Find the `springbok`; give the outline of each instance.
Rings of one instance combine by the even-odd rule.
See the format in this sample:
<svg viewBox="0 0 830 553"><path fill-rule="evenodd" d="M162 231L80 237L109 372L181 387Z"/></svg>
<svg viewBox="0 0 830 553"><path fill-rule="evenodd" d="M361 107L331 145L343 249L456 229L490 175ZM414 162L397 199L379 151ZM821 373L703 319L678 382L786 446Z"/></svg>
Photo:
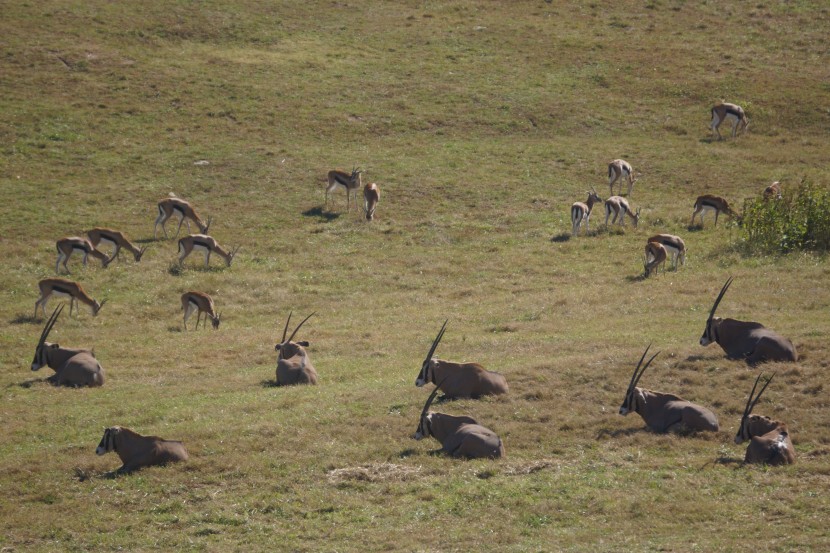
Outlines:
<svg viewBox="0 0 830 553"><path fill-rule="evenodd" d="M677 270L678 264L685 265L686 249L685 242L678 236L667 234L658 234L649 238L647 242L657 242L663 246L671 256L672 260L673 269Z"/></svg>
<svg viewBox="0 0 830 553"><path fill-rule="evenodd" d="M610 196L604 203L606 215L605 221L605 225L608 226L608 219L613 211L613 215L612 224L616 223L619 216L619 224L624 227L625 221L625 216L632 218L635 229L638 225L640 216L641 208L637 209L636 213L632 213L632 211L627 200L620 196Z"/></svg>
<svg viewBox="0 0 830 553"><path fill-rule="evenodd" d="M610 194L613 195L613 185L618 179L620 182L620 194L622 194L622 190L623 180L627 180L628 184L628 192L627 194L630 198L633 186L637 179L635 178L633 169L627 161L620 159L616 159L608 164L608 170Z"/></svg>
<svg viewBox="0 0 830 553"><path fill-rule="evenodd" d="M131 242L126 237L122 232L116 230L105 228L97 227L88 231L87 234L90 242L97 248L101 243L106 244L114 248L111 258L112 261L117 258L122 247L133 254L135 262L139 262L148 247L137 247Z"/></svg>
<svg viewBox="0 0 830 553"><path fill-rule="evenodd" d="M734 279L730 277L723 286L712 308L703 333L700 339L700 346L706 346L712 343L719 344L730 359L744 359L748 363L753 364L766 361L789 361L794 362L798 360L798 354L791 341L758 323L714 317L715 312L724 295Z"/></svg>
<svg viewBox="0 0 830 553"><path fill-rule="evenodd" d="M585 203L581 202L576 202L572 204L571 210L572 232L572 236L578 236L579 227L584 222L585 231L589 232L589 220L591 212L595 203L603 202L592 186L592 190L587 192L588 197Z"/></svg>
<svg viewBox="0 0 830 553"><path fill-rule="evenodd" d="M59 274L59 267L62 263L67 273L71 273L67 267L67 263L72 254L77 251L82 255L82 264L86 266L89 255L101 260L103 266L105 269L112 260L99 250L89 240L79 237L66 237L56 241L57 257L55 272Z"/></svg>
<svg viewBox="0 0 830 553"><path fill-rule="evenodd" d="M745 454L745 463L760 463L774 465L794 464L795 460L795 453L786 424L782 422L773 420L765 416L751 414L760 397L775 375L767 379L765 385L753 399L754 392L763 374L759 374L747 401L735 439L736 445L748 440L750 441Z"/></svg>
<svg viewBox="0 0 830 553"><path fill-rule="evenodd" d="M107 300L99 302L90 297L79 283L62 278L49 278L40 280L38 284L41 296L35 303L35 318L37 315L37 310L40 305L45 318L46 314L46 304L53 295L60 297L66 297L70 298L70 317L76 301L83 303L90 307L93 316L96 316L101 308Z"/></svg>
<svg viewBox="0 0 830 553"><path fill-rule="evenodd" d="M154 229L154 239L157 239L157 229L160 224L166 238L168 238L165 226L167 220L175 214L179 216L179 222L176 234L174 238L178 236L183 222L186 222L188 233L190 232L190 224L189 220L193 220L199 229L200 233L207 234L211 223L211 217L205 223L194 209L190 203L171 194L171 197L165 198L159 201L157 205L159 214L155 222Z"/></svg>
<svg viewBox="0 0 830 553"><path fill-rule="evenodd" d="M124 464L114 472L121 474L129 473L143 467L158 465L163 465L174 462L187 461L189 456L182 442L162 439L156 436L143 436L127 428L116 426L105 428L101 441L96 449L96 454L100 456L112 451L116 453Z"/></svg>
<svg viewBox="0 0 830 553"><path fill-rule="evenodd" d="M196 291L188 291L181 295L182 310L184 311L184 327L187 331L187 321L193 311L197 311L197 316L196 331L198 328L200 318L204 312L205 328L208 317L211 319L213 330L219 329L221 314L217 313L212 299L208 294Z"/></svg>
<svg viewBox="0 0 830 553"><path fill-rule="evenodd" d="M417 440L432 436L442 444L441 451L458 458L500 458L505 456L505 448L499 436L489 429L477 423L476 419L466 416L454 416L428 411L443 382L432 391L425 404L421 413L418 426L413 438Z"/></svg>
<svg viewBox="0 0 830 553"><path fill-rule="evenodd" d="M737 215L729 205L726 199L718 196L708 194L699 196L696 200L694 206L694 211L691 219L690 226L694 224L695 217L700 213L700 225L703 226L704 215L709 211L714 211L715 222L714 225L717 225L719 213L723 212L732 217Z"/></svg>
<svg viewBox="0 0 830 553"><path fill-rule="evenodd" d="M204 234L193 234L178 240L179 266L183 264L185 258L191 254L194 250L199 250L203 252L205 256L205 268L209 267L210 254L214 252L225 260L227 266L230 267L234 257L238 251L239 247L234 248L229 251L224 248L213 238Z"/></svg>
<svg viewBox="0 0 830 553"><path fill-rule="evenodd" d="M770 185L765 188L763 192L763 200L775 199L780 200L782 197L780 181L775 181Z"/></svg>
<svg viewBox="0 0 830 553"><path fill-rule="evenodd" d="M380 192L376 183L367 183L363 190L364 200L364 211L368 221L373 221L374 213L380 197Z"/></svg>
<svg viewBox="0 0 830 553"><path fill-rule="evenodd" d="M51 384L59 386L79 387L83 386L96 387L103 385L105 379L103 369L91 350L85 349L73 349L62 347L56 343L45 342L64 307L59 305L54 311L47 322L38 341L31 367L31 371L37 371L46 365L54 370L55 374L45 379Z"/></svg>
<svg viewBox="0 0 830 553"><path fill-rule="evenodd" d="M302 326L314 313L305 318L294 330L291 336L286 340L287 330L292 313L290 313L285 326L281 342L275 345L275 349L278 353L276 373L276 386L302 384L317 385L317 373L308 356L306 349L309 345L309 341L292 341L297 332Z"/></svg>
<svg viewBox="0 0 830 553"><path fill-rule="evenodd" d="M660 265L662 264L665 272L665 264L668 254L666 248L658 242L648 241L645 247L644 260L644 278L648 278L652 272L658 273Z"/></svg>
<svg viewBox="0 0 830 553"><path fill-rule="evenodd" d="M325 192L325 206L328 202L328 194L334 191L341 186L345 188L347 197L347 212L350 208L350 201L352 193L355 197L355 203L357 204L356 196L357 192L362 186L362 170L354 167L351 173L339 170L332 170L328 172L327 177L328 183Z"/></svg>
<svg viewBox="0 0 830 553"><path fill-rule="evenodd" d="M441 383L441 389L447 399L464 398L471 398L475 399L485 395L500 395L508 392L508 386L505 378L501 374L487 370L477 363L457 363L445 361L432 357L444 334L448 321L445 321L433 343L423 363L415 384L419 388L430 382L436 384Z"/></svg>
<svg viewBox="0 0 830 553"><path fill-rule="evenodd" d="M710 431L717 432L719 428L717 417L709 410L672 394L660 393L637 387L640 377L659 353L654 354L644 366L640 368L651 345L648 345L636 368L630 382L623 402L619 410L619 414L624 416L634 411L640 415L651 430L661 433L684 429L692 431Z"/></svg>
<svg viewBox="0 0 830 553"><path fill-rule="evenodd" d="M714 134L715 132L720 140L723 138L719 131L719 127L725 120L729 120L732 125L732 137L735 137L738 131L747 129L749 125L749 120L744 111L740 106L729 103L720 103L712 107L711 111L712 119L710 126Z"/></svg>

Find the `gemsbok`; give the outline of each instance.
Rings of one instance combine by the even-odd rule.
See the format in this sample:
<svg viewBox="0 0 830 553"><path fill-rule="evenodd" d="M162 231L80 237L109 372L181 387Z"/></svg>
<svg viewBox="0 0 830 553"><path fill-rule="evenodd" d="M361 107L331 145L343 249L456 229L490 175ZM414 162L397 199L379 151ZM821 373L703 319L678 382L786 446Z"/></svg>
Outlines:
<svg viewBox="0 0 830 553"><path fill-rule="evenodd" d="M613 215L612 224L616 223L619 216L619 224L624 227L626 215L632 219L635 229L638 225L640 216L641 208L637 209L636 213L633 213L627 200L620 196L612 196L605 200L604 206L606 214L605 221L605 225L608 226L608 219L613 211Z"/></svg>
<svg viewBox="0 0 830 553"><path fill-rule="evenodd" d="M651 430L661 433L678 430L699 431L710 431L717 432L719 428L717 417L709 410L672 394L656 392L637 387L640 377L659 353L654 354L645 365L640 369L650 347L648 345L636 368L630 382L623 402L619 410L619 414L624 416L634 411L640 415Z"/></svg>
<svg viewBox="0 0 830 553"><path fill-rule="evenodd" d="M668 254L666 248L658 242L654 242L648 241L645 247L644 260L644 278L648 278L652 272L656 273L659 272L660 265L662 265L665 273L665 264Z"/></svg>
<svg viewBox="0 0 830 553"><path fill-rule="evenodd" d="M649 238L647 242L656 242L661 244L671 256L673 269L677 270L678 264L685 265L686 249L685 242L678 236L667 234L657 234Z"/></svg>
<svg viewBox="0 0 830 553"><path fill-rule="evenodd" d="M737 214L729 205L726 199L715 195L700 195L696 200L694 206L694 211L691 219L690 226L694 225L695 217L700 213L700 225L703 226L704 215L710 211L714 211L715 220L714 225L717 226L718 216L722 211L731 217L737 216Z"/></svg>
<svg viewBox="0 0 830 553"><path fill-rule="evenodd" d="M223 258L229 268L240 247L233 248L229 251L221 246L214 238L204 234L193 234L178 240L179 264L181 266L186 258L195 250L203 252L205 257L205 268L209 267L209 261L211 253L215 253Z"/></svg>
<svg viewBox="0 0 830 553"><path fill-rule="evenodd" d="M207 234L211 223L211 217L205 223L190 203L171 194L171 197L165 198L159 201L157 205L159 214L155 222L154 229L154 239L157 239L157 229L160 224L166 238L168 238L165 226L167 220L175 214L179 217L179 223L174 238L178 236L183 222L186 222L188 233L190 232L190 220L193 220L199 229L200 233Z"/></svg>
<svg viewBox="0 0 830 553"><path fill-rule="evenodd" d="M35 318L37 315L37 310L39 306L42 310L44 318L46 315L46 306L49 300L53 295L59 297L68 297L70 300L70 316L77 301L86 304L91 309L93 316L96 316L101 308L107 300L99 302L91 297L87 293L79 283L63 278L49 278L40 280L38 284L41 296L35 303Z"/></svg>
<svg viewBox="0 0 830 553"><path fill-rule="evenodd" d="M286 339L287 330L292 313L290 313L285 326L281 342L275 345L275 349L278 353L276 373L276 385L281 386L301 384L307 384L316 385L318 377L317 373L308 356L306 349L309 345L309 341L300 341L294 342L293 339L297 332L314 313L305 318L294 330L291 336Z"/></svg>
<svg viewBox="0 0 830 553"><path fill-rule="evenodd" d="M139 248L129 241L122 232L115 230L106 228L96 227L87 232L88 239L96 248L101 244L108 245L114 248L111 258L112 261L117 258L122 248L132 253L136 262L140 261L147 248L146 246Z"/></svg>
<svg viewBox="0 0 830 553"><path fill-rule="evenodd" d="M351 173L339 170L332 170L327 173L327 186L325 192L325 206L328 202L328 194L334 191L341 186L346 190L347 200L347 211L350 211L350 199L353 194L357 205L357 190L362 187L362 170L354 167Z"/></svg>
<svg viewBox="0 0 830 553"><path fill-rule="evenodd" d="M425 404L421 413L418 426L413 438L419 440L432 436L442 444L441 451L457 458L500 458L505 456L505 448L499 436L491 430L477 423L476 419L466 416L454 416L428 411L443 382L432 391Z"/></svg>
<svg viewBox="0 0 830 553"><path fill-rule="evenodd" d="M725 120L729 120L732 126L732 137L736 136L737 132L747 129L749 125L749 120L744 111L740 106L729 103L720 103L712 107L711 112L712 118L710 126L714 134L715 132L720 140L723 138L719 131L719 127Z"/></svg>
<svg viewBox="0 0 830 553"><path fill-rule="evenodd" d="M571 210L572 232L572 236L578 236L580 226L584 221L585 232L589 232L589 220L594 204L603 202L592 186L592 190L587 192L588 197L585 203L581 202L576 202L572 204Z"/></svg>
<svg viewBox="0 0 830 553"><path fill-rule="evenodd" d="M79 237L66 237L56 241L57 257L55 273L59 273L59 268L62 263L66 271L71 274L67 266L67 262L73 253L77 252L82 255L82 264L86 267L88 258L90 255L102 261L102 265L105 269L112 260L99 250L87 239Z"/></svg>
<svg viewBox="0 0 830 553"><path fill-rule="evenodd" d="M633 169L627 161L620 159L616 159L608 164L608 171L610 194L614 195L613 187L615 182L619 180L620 184L620 195L622 192L623 180L628 181L628 192L627 194L630 198L633 186L637 179L635 178Z"/></svg>
<svg viewBox="0 0 830 553"><path fill-rule="evenodd" d="M703 333L700 339L700 346L706 346L712 343L717 343L731 359L744 359L747 363L752 364L767 361L787 361L794 362L798 360L798 354L791 341L758 323L714 317L715 312L724 295L734 279L730 277L723 286L712 308Z"/></svg>
<svg viewBox="0 0 830 553"><path fill-rule="evenodd" d="M446 320L433 343L423 363L415 384L419 388L430 382L436 384L441 383L440 389L447 399L464 398L476 399L485 395L500 395L508 392L508 385L505 378L501 374L487 370L477 363L457 363L441 360L433 356L438 345L444 334L447 324Z"/></svg>
<svg viewBox="0 0 830 553"><path fill-rule="evenodd" d="M74 349L63 347L56 343L51 343L46 341L64 306L59 306L54 311L47 322L38 341L31 367L31 371L37 371L46 365L54 370L55 374L45 379L51 384L58 386L80 387L85 386L94 387L103 386L105 378L103 369L91 350L85 349Z"/></svg>
<svg viewBox="0 0 830 553"><path fill-rule="evenodd" d="M367 183L363 190L364 202L364 211L366 215L366 219L369 221L373 220L375 211L380 197L380 193L379 188L376 183Z"/></svg>
<svg viewBox="0 0 830 553"><path fill-rule="evenodd" d="M763 374L759 374L747 401L735 439L737 445L749 440L744 462L749 463L775 465L793 464L795 460L795 451L789 435L788 427L785 423L773 420L765 416L752 414L752 410L771 381L775 374L768 378L763 387L753 399L754 392Z"/></svg>
<svg viewBox="0 0 830 553"><path fill-rule="evenodd" d="M166 464L176 462L187 461L190 457L181 441L166 440L156 436L143 436L127 428L116 426L105 428L101 441L96 449L96 454L100 456L112 451L116 453L124 464L114 472L121 474L129 473L143 467Z"/></svg>
<svg viewBox="0 0 830 553"><path fill-rule="evenodd" d="M182 294L181 299L182 309L184 312L184 318L183 322L185 330L187 330L187 321L193 312L197 310L197 317L196 330L198 329L200 318L204 312L204 322L203 326L206 327L207 319L211 319L213 330L219 329L221 314L217 313L212 298L206 293L195 291L189 291Z"/></svg>
<svg viewBox="0 0 830 553"><path fill-rule="evenodd" d="M782 197L780 181L775 181L770 185L765 188L763 192L763 199L766 200L775 199L780 200Z"/></svg>

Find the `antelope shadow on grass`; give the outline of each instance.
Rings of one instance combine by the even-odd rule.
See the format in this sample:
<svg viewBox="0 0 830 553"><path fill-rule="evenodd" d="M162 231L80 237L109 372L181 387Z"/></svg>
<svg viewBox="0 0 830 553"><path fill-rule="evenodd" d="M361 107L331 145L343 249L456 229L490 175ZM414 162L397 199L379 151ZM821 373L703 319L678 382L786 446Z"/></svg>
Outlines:
<svg viewBox="0 0 830 553"><path fill-rule="evenodd" d="M310 217L316 217L326 222L330 222L340 217L341 213L334 212L328 211L324 211L323 207L317 206L318 207L311 208L303 212L303 216Z"/></svg>

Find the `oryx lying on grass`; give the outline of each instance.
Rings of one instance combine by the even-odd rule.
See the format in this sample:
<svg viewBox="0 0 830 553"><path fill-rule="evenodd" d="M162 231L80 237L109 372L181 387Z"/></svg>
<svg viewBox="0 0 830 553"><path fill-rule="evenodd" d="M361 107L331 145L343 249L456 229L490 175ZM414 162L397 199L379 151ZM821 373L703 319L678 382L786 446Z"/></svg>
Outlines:
<svg viewBox="0 0 830 553"><path fill-rule="evenodd" d="M367 183L363 190L364 200L364 211L368 221L372 221L374 216L375 210L379 201L380 194L379 189L376 183Z"/></svg>
<svg viewBox="0 0 830 553"><path fill-rule="evenodd" d="M717 308L732 281L731 276L725 283L712 308L703 333L700 339L700 345L706 346L714 342L718 343L730 359L744 359L751 364L767 361L798 361L798 354L791 341L758 323L713 317Z"/></svg>
<svg viewBox="0 0 830 553"><path fill-rule="evenodd" d="M654 354L640 371L641 366L650 346L645 351L636 368L630 382L623 402L618 413L624 416L634 411L640 415L651 430L662 433L676 430L705 431L717 432L719 428L717 417L709 410L672 394L661 393L637 387L640 377L659 353Z"/></svg>
<svg viewBox="0 0 830 553"><path fill-rule="evenodd" d="M179 217L179 223L176 234L174 238L178 236L183 222L186 223L188 232L190 232L190 224L189 220L193 220L199 228L199 232L203 234L207 234L211 223L211 218L204 222L189 202L179 198L171 193L171 197L160 200L157 205L159 214L155 222L154 229L154 239L157 238L157 227L161 225L165 238L169 237L166 232L165 224L169 218L175 214Z"/></svg>
<svg viewBox="0 0 830 553"><path fill-rule="evenodd" d="M469 458L499 458L505 456L505 450L501 439L492 431L485 427L478 424L473 418L465 416L454 416L428 411L440 388L436 387L427 399L421 414L418 427L413 437L416 441L431 436L442 444L442 451L454 457Z"/></svg>
<svg viewBox="0 0 830 553"><path fill-rule="evenodd" d="M89 240L79 237L65 237L56 242L57 255L56 268L55 272L59 274L59 267L62 263L67 273L71 273L67 267L67 263L72 254L76 252L82 255L82 264L86 267L88 258L90 255L102 261L102 265L105 269L112 260L94 246Z"/></svg>
<svg viewBox="0 0 830 553"><path fill-rule="evenodd" d="M107 300L99 302L88 295L79 283L63 278L48 278L40 280L38 284L41 296L36 302L35 307L35 316L37 316L37 308L41 307L44 317L46 305L52 296L62 297L66 297L70 298L70 317L76 301L83 303L90 307L93 315L95 317L101 308Z"/></svg>
<svg viewBox="0 0 830 553"><path fill-rule="evenodd" d="M96 248L101 244L107 244L115 248L110 259L111 261L118 257L121 249L123 248L129 251L133 254L135 262L139 262L148 247L144 246L139 248L129 241L123 233L112 229L96 227L87 232L88 239Z"/></svg>
<svg viewBox="0 0 830 553"><path fill-rule="evenodd" d="M182 309L184 312L184 318L183 322L185 330L187 330L187 321L193 311L197 311L197 318L196 329L198 329L200 317L205 313L205 328L208 317L211 319L213 330L219 329L221 314L217 313L212 298L206 293L195 291L184 292L181 297Z"/></svg>
<svg viewBox="0 0 830 553"><path fill-rule="evenodd" d="M666 248L658 242L653 242L649 241L645 247L644 260L644 278L647 278L651 275L652 271L656 273L658 272L660 266L662 264L665 272L665 264L668 254Z"/></svg>
<svg viewBox="0 0 830 553"><path fill-rule="evenodd" d="M584 221L585 232L589 231L589 220L594 204L602 201L592 186L592 190L587 192L588 197L585 203L581 202L576 202L572 204L571 210L572 232L572 236L578 236L579 228Z"/></svg>
<svg viewBox="0 0 830 553"><path fill-rule="evenodd" d="M638 225L640 216L641 208L637 209L636 213L632 213L632 211L627 200L620 196L611 196L604 203L606 213L605 224L607 227L609 217L613 211L612 224L616 223L619 216L619 225L625 226L625 216L632 218L635 229Z"/></svg>
<svg viewBox="0 0 830 553"><path fill-rule="evenodd" d="M649 238L647 242L656 242L661 244L671 256L673 268L676 270L679 262L680 265L685 265L686 249L685 242L677 236L668 234L658 234Z"/></svg>
<svg viewBox="0 0 830 553"><path fill-rule="evenodd" d="M745 454L745 463L760 463L772 465L791 464L795 462L795 453L786 424L782 422L773 420L765 416L751 414L760 397L775 375L773 374L753 399L753 394L763 374L759 374L747 401L745 408L735 440L736 445L748 440L750 441Z"/></svg>
<svg viewBox="0 0 830 553"><path fill-rule="evenodd" d="M712 107L711 111L712 119L709 127L716 133L719 139L723 138L719 131L719 127L725 120L729 120L732 125L732 136L735 137L738 132L746 129L749 125L749 121L744 111L740 106L730 103L720 103Z"/></svg>
<svg viewBox="0 0 830 553"><path fill-rule="evenodd" d="M143 436L127 428L116 426L105 428L103 436L96 450L96 455L103 455L114 450L120 458L123 464L116 472L121 473L128 473L143 467L170 463L188 460L189 456L182 442L163 439L155 436Z"/></svg>
<svg viewBox="0 0 830 553"><path fill-rule="evenodd" d="M75 387L86 386L95 387L104 385L104 371L91 350L85 349L73 349L62 347L58 344L46 342L47 337L57 320L63 308L61 305L51 315L44 328L37 344L31 367L32 371L36 371L45 366L52 368L56 373L46 379L50 384Z"/></svg>
<svg viewBox="0 0 830 553"><path fill-rule="evenodd" d="M362 172L360 168L354 167L351 173L340 170L332 170L327 173L327 186L325 192L325 206L328 202L328 194L334 191L341 186L346 190L347 198L347 211L350 211L350 200L353 194L357 205L356 194L357 196L357 190L362 187Z"/></svg>
<svg viewBox="0 0 830 553"><path fill-rule="evenodd" d="M317 384L317 373L309 358L305 348L309 346L309 341L292 341L297 332L302 326L314 313L305 318L294 330L291 336L286 340L287 330L292 313L290 313L285 326L281 342L276 345L275 349L278 353L278 358L276 372L276 382L278 386L301 384Z"/></svg>
<svg viewBox="0 0 830 553"><path fill-rule="evenodd" d="M690 226L694 224L695 217L700 213L700 225L703 226L704 215L710 211L714 211L714 215L715 219L714 226L717 225L719 215L722 211L731 217L735 217L737 214L729 205L727 200L721 197L707 194L699 196L695 201L693 214L691 219Z"/></svg>
<svg viewBox="0 0 830 553"><path fill-rule="evenodd" d="M628 184L628 196L630 196L632 191L633 186L637 179L635 178L633 169L627 161L620 159L616 159L609 163L608 170L610 194L613 196L613 185L618 179L620 182L620 194L622 194L622 188L623 180L627 180Z"/></svg>
<svg viewBox="0 0 830 553"><path fill-rule="evenodd" d="M229 251L224 248L213 238L204 234L194 234L180 239L178 243L179 261L180 267L183 263L185 258L195 250L203 252L205 257L205 268L209 267L209 261L211 253L215 253L224 259L226 266L230 267L233 260L240 247L238 246Z"/></svg>
<svg viewBox="0 0 830 553"><path fill-rule="evenodd" d="M419 388L430 382L436 384L441 383L440 388L447 399L464 398L471 398L475 399L485 395L496 395L508 393L508 386L505 378L501 374L487 370L477 363L457 363L445 361L432 356L444 334L447 323L446 320L433 343L423 363L415 384Z"/></svg>

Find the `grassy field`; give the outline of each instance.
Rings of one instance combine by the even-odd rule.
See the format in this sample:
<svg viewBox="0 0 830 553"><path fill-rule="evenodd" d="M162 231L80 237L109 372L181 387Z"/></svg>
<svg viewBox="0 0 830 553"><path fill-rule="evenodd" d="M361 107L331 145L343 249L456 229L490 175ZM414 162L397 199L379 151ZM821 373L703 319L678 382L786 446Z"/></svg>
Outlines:
<svg viewBox="0 0 830 553"><path fill-rule="evenodd" d="M0 22L0 253L3 259L0 317L0 547L3 551L170 550L227 551L820 551L830 549L830 429L825 371L830 367L830 269L824 256L748 257L735 221L689 228L692 204L699 193L720 193L738 207L774 180L828 187L827 154L830 149L829 10L821 1L685 3L679 0L621 1L611 7L577 2L186 2L140 3L49 1L5 4ZM149 250L138 265L125 255L106 269L70 260L72 274L95 298L109 300L98 316L63 314L50 338L66 346L93 347L109 378L102 389L54 389L28 367L44 320L32 317L39 279L54 275L55 240L96 226L116 227ZM451 320L437 355L448 360L476 361L507 376L511 392L503 398L443 403L436 409L475 417L503 438L508 456L500 461L462 461L431 454L438 442L411 440L428 390L413 386L424 355L445 318ZM648 343L662 352L640 382L645 388L676 393L715 411L722 426L716 435L660 435L647 431L641 418L616 414L635 363ZM727 276L735 279L718 315L762 322L792 339L802 360L753 368L697 344L713 300ZM207 270L194 255L177 271L175 240L152 240L157 202L173 191L213 218L211 233L222 245L242 247L230 269L215 259ZM732 442L749 389L760 370L779 373L755 411L789 423L799 462L784 468L740 467L745 448ZM596 211L590 236L570 238L569 207L592 187L607 198L607 161L625 157L640 174L630 202L643 210L639 229L605 230ZM94 455L104 427L115 425L186 442L191 461L112 478L118 457ZM277 342L291 310L296 318L317 311L300 332L320 376L318 387L273 388ZM382 193L374 223L346 210L343 191L323 206L326 171L358 165ZM659 231L683 236L689 250L686 267L641 280L645 238ZM220 331L183 332L179 296L189 288L209 292L224 316ZM742 104L752 121L748 134L713 142L708 109L719 99Z"/></svg>

